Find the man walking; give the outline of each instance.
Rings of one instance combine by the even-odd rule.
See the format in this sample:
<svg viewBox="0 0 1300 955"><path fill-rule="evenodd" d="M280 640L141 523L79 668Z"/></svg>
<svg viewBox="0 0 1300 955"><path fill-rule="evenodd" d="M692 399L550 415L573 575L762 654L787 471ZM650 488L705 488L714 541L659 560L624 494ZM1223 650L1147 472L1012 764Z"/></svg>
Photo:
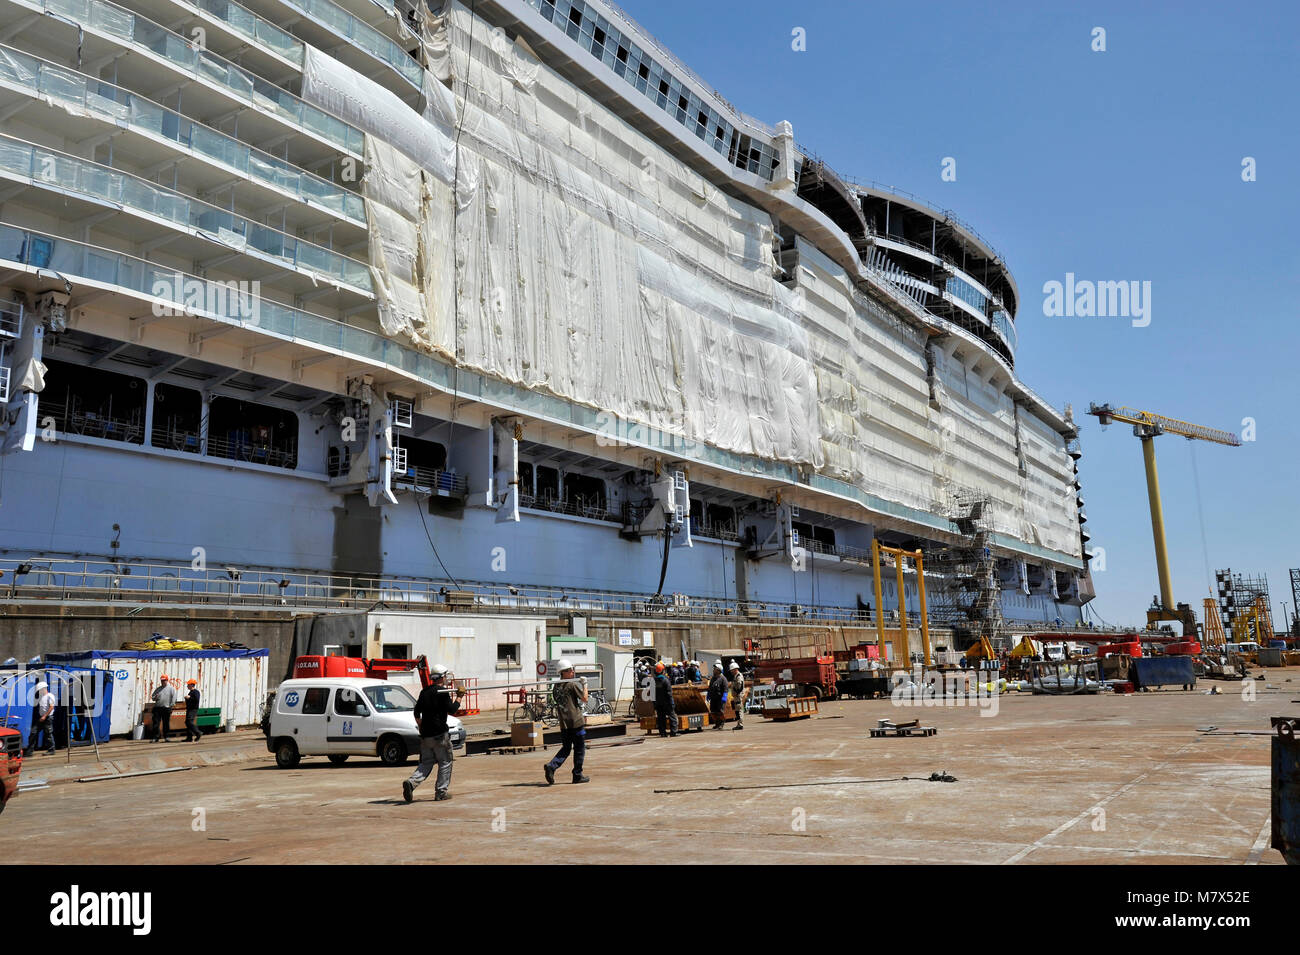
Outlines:
<svg viewBox="0 0 1300 955"><path fill-rule="evenodd" d="M406 803L412 802L414 790L430 775L435 761L438 767L435 789L435 802L450 799L448 791L452 772L453 753L447 718L459 712L459 688L445 686L447 668L436 663L431 669L431 683L422 690L414 708L414 714L421 735L420 762L410 777L402 783L403 797Z"/></svg>
<svg viewBox="0 0 1300 955"><path fill-rule="evenodd" d="M46 754L53 755L56 751L54 731L54 715L56 704L56 698L49 690L48 684L43 681L37 684L36 689L32 723L26 750L24 756L31 755L39 740L39 733L44 732L46 741Z"/></svg>
<svg viewBox="0 0 1300 955"><path fill-rule="evenodd" d="M743 722L745 687L745 682L737 662L733 660L729 665L730 677L730 697L736 717L736 724L732 730L743 730Z"/></svg>
<svg viewBox="0 0 1300 955"><path fill-rule="evenodd" d="M200 732L197 726L197 714L200 703L200 693L197 689L197 681L192 678L187 681L186 712L185 718L186 742L197 742L200 738Z"/></svg>
<svg viewBox="0 0 1300 955"><path fill-rule="evenodd" d="M563 764L572 750L574 760L572 782L576 784L585 783L590 779L582 773L585 757L585 717L583 706L589 698L585 677L575 681L575 669L567 659L561 659L558 663L562 681L552 691L560 722L561 734L561 747L553 759L544 765L544 774L548 785L554 784L555 773Z"/></svg>
<svg viewBox="0 0 1300 955"><path fill-rule="evenodd" d="M164 741L170 741L169 737L171 713L176 700L176 689L170 685L168 676L164 673L160 678L160 686L152 693L153 707L153 724L155 732L152 742L157 743L160 738Z"/></svg>
<svg viewBox="0 0 1300 955"><path fill-rule="evenodd" d="M663 663L658 661L655 666L654 686L655 690L655 705L658 733L660 737L677 735L678 722L675 710L675 703L670 678Z"/></svg>
<svg viewBox="0 0 1300 955"><path fill-rule="evenodd" d="M711 721L715 730L723 729L724 717L724 707L728 686L727 680L723 673L722 663L718 661L714 663L712 678L707 693L710 710Z"/></svg>

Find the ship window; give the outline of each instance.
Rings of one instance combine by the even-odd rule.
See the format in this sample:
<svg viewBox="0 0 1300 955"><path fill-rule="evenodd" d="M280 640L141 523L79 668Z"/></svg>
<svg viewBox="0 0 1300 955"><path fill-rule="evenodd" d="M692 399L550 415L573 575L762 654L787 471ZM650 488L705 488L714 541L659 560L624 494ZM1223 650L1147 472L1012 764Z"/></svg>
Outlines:
<svg viewBox="0 0 1300 955"><path fill-rule="evenodd" d="M154 389L154 406L151 442L154 447L194 453L200 453L200 437L202 406L201 394L196 390L159 382Z"/></svg>
<svg viewBox="0 0 1300 955"><path fill-rule="evenodd" d="M714 504L707 504L705 511L705 525L715 533L704 536L715 536L719 532L736 533L736 518L733 507Z"/></svg>
<svg viewBox="0 0 1300 955"><path fill-rule="evenodd" d="M210 404L207 454L211 456L290 469L297 465L298 421L294 412L233 398L221 396L213 399Z"/></svg>
<svg viewBox="0 0 1300 955"><path fill-rule="evenodd" d="M145 408L147 388L142 379L105 370L76 365L47 358L47 386L41 396L40 417L54 417L57 432L143 445Z"/></svg>
<svg viewBox="0 0 1300 955"><path fill-rule="evenodd" d="M603 516L606 509L606 487L603 479L581 474L567 473L564 482L564 497L565 503L572 506L585 516Z"/></svg>
<svg viewBox="0 0 1300 955"><path fill-rule="evenodd" d="M835 546L835 533L833 529L818 526L812 527L812 539L817 542L824 545L828 548L833 550Z"/></svg>
<svg viewBox="0 0 1300 955"><path fill-rule="evenodd" d="M551 503L559 499L559 475L557 469L549 466L537 466L536 471L536 492L537 500L544 503Z"/></svg>
<svg viewBox="0 0 1300 955"><path fill-rule="evenodd" d="M534 468L532 463L520 461L518 468L519 490L522 504L525 498L530 505L535 498L534 477Z"/></svg>
<svg viewBox="0 0 1300 955"><path fill-rule="evenodd" d="M406 450L407 465L405 476L413 479L417 485L431 487L436 485L439 474L447 469L447 454L446 447L440 443L402 436L399 446ZM397 475L398 479L404 475Z"/></svg>
<svg viewBox="0 0 1300 955"><path fill-rule="evenodd" d="M570 21L575 24L581 24L582 20L582 11L575 7L570 9L569 16Z"/></svg>

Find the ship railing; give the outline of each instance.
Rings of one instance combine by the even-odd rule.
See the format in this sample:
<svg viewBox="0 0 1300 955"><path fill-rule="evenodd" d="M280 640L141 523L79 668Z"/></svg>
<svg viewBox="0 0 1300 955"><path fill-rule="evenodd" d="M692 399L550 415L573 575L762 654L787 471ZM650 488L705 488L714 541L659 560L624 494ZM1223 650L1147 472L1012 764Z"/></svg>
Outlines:
<svg viewBox="0 0 1300 955"><path fill-rule="evenodd" d="M78 115L83 112L111 124L128 128L150 137L174 142L179 148L236 172L252 181L361 223L365 220L364 200L359 194L218 131L120 87L35 57L11 46L0 44L0 83L65 107L71 103ZM361 142L358 130L357 150Z"/></svg>
<svg viewBox="0 0 1300 955"><path fill-rule="evenodd" d="M14 298L0 298L0 337L10 337L17 338L21 335L25 306L22 300Z"/></svg>
<svg viewBox="0 0 1300 955"><path fill-rule="evenodd" d="M148 51L171 62L195 78L223 88L233 97L245 102L260 112L279 117L304 132L360 157L364 147L363 132L230 61L135 13L104 0L17 0L23 5L78 25L92 33L104 34L134 49Z"/></svg>
<svg viewBox="0 0 1300 955"><path fill-rule="evenodd" d="M369 295L374 291L369 267L365 263L337 251L301 239L219 207L130 174L5 135L0 135L0 169L67 193L75 193L94 201L104 201L135 213L162 219L182 229L192 229L250 253L274 259L292 268L358 289Z"/></svg>
<svg viewBox="0 0 1300 955"><path fill-rule="evenodd" d="M0 404L8 403L9 396L11 373L10 368L6 365L0 364Z"/></svg>
<svg viewBox="0 0 1300 955"><path fill-rule="evenodd" d="M680 594L656 595L546 587L512 587L503 584L379 576L323 574L244 569L226 566L195 569L194 564L165 564L134 561L82 560L32 557L0 559L0 600L153 603L195 603L215 606L280 607L364 610L381 603L388 609L444 610L467 613L557 614L576 610L641 617L729 617L733 618L861 622L871 615L857 608L743 601Z"/></svg>
<svg viewBox="0 0 1300 955"><path fill-rule="evenodd" d="M550 587L519 587L495 583L251 569L214 565L196 569L195 563L156 563L128 560L85 560L33 557L0 559L0 602L120 602L138 606L152 604L183 604L270 609L365 610L381 605L385 610L441 611L474 614L552 615L577 611L642 618L738 619L793 624L833 622L875 627L876 614L868 608L705 597L683 594L656 595ZM1047 624L1015 623L1006 629L1031 632L1052 628ZM898 619L894 611L885 611L884 627L897 628ZM942 629L948 622L938 613L929 614L930 625ZM916 613L908 613L909 630L919 626ZM1097 633L1100 628L1078 628L1079 632Z"/></svg>

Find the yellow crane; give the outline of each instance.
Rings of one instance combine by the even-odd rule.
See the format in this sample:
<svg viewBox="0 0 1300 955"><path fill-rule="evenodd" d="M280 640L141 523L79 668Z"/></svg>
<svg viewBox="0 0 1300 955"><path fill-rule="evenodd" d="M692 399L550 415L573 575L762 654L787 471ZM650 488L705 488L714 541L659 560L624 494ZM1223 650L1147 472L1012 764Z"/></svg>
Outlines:
<svg viewBox="0 0 1300 955"><path fill-rule="evenodd" d="M1236 434L1195 424L1137 409L1091 404L1088 413L1097 417L1102 426L1117 422L1133 425L1133 434L1142 442L1149 502L1160 590L1158 604L1147 611L1148 627L1169 619L1182 622L1185 640L1195 640L1197 632L1196 616L1188 603L1174 605L1171 583L1153 439L1162 434L1176 434L1191 440L1202 440L1229 446L1240 446L1241 442Z"/></svg>

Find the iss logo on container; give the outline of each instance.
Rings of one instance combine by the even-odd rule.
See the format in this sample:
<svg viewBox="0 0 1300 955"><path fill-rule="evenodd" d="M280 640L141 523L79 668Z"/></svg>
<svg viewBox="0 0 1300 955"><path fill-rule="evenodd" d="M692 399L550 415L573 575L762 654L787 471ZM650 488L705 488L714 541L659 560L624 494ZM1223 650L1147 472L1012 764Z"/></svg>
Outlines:
<svg viewBox="0 0 1300 955"><path fill-rule="evenodd" d="M297 691L289 691L285 697L285 703L286 707L291 708L295 707L299 701L299 695Z"/></svg>

